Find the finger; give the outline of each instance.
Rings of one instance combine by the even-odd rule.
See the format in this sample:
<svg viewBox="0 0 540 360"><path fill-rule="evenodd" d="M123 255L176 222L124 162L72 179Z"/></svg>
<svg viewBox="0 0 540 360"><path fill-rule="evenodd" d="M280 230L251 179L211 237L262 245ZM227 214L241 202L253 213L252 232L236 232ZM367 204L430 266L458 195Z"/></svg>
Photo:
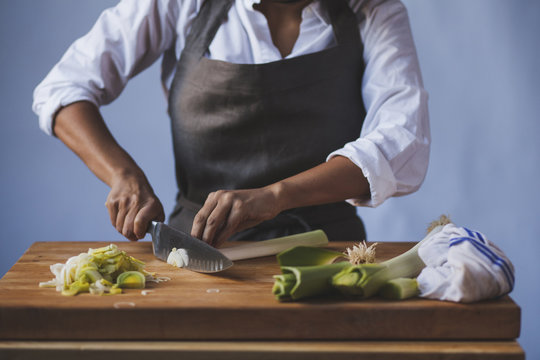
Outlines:
<svg viewBox="0 0 540 360"><path fill-rule="evenodd" d="M226 198L222 198L217 204L211 213L207 218L202 237L202 240L214 246L215 235L226 227L227 219L229 215L232 205L230 201Z"/></svg>
<svg viewBox="0 0 540 360"><path fill-rule="evenodd" d="M137 239L134 232L134 221L137 214L139 210L138 206L134 205L129 209L125 217L123 226L122 230L122 234L128 239L132 241L136 241Z"/></svg>
<svg viewBox="0 0 540 360"><path fill-rule="evenodd" d="M220 248L227 240L228 239L237 232L238 232L227 226L226 225L223 229L212 242L211 245L216 248Z"/></svg>
<svg viewBox="0 0 540 360"><path fill-rule="evenodd" d="M217 197L220 196L216 193L210 193L207 198L203 206L199 211L194 218L191 233L193 237L200 239L202 238L207 219L210 214L213 210L217 204Z"/></svg>
<svg viewBox="0 0 540 360"><path fill-rule="evenodd" d="M158 200L155 200L141 208L136 215L134 221L134 233L137 239L141 239L145 237L149 225L152 220L159 221L164 221L165 217L162 205Z"/></svg>
<svg viewBox="0 0 540 360"><path fill-rule="evenodd" d="M220 247L224 242L234 234L244 229L242 226L245 221L244 220L245 216L244 216L242 207L240 202L233 202L229 210L226 222L217 235L213 241L212 245L216 247Z"/></svg>
<svg viewBox="0 0 540 360"><path fill-rule="evenodd" d="M118 202L118 211L116 219L116 223L115 226L118 232L122 233L123 231L123 227L128 210L128 200L124 199L123 199Z"/></svg>
<svg viewBox="0 0 540 360"><path fill-rule="evenodd" d="M225 243L230 237L239 232L260 224L264 219L255 219L250 212L243 207L243 203L241 201L237 201L232 204L227 220L226 224L218 234L214 240L212 246L219 247Z"/></svg>
<svg viewBox="0 0 540 360"><path fill-rule="evenodd" d="M117 202L107 199L105 206L107 207L111 223L114 226L116 226L116 221L118 213L118 206Z"/></svg>

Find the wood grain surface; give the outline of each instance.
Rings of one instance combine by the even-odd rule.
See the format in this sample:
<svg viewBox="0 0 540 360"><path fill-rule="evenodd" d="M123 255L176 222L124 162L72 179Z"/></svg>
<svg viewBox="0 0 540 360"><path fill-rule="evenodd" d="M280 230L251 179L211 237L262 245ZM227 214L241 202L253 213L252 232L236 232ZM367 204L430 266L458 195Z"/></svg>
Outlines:
<svg viewBox="0 0 540 360"><path fill-rule="evenodd" d="M223 272L211 275L197 273L173 267L152 257L151 242L119 242L117 246L129 254L146 262L147 270L172 279L168 282L148 285L149 294L145 296L138 290L126 290L124 294L113 296L98 296L83 294L73 297L63 296L51 288L38 288L38 282L52 279L49 267L55 263L65 263L68 258L92 248L108 245L104 242L39 242L33 244L13 267L0 281L0 339L55 340L273 340L338 340L436 340L513 340L519 336L520 324L520 309L508 295L500 299L473 304L460 304L416 298L404 301L391 301L375 298L363 301L346 300L337 296L320 298L291 303L279 303L271 293L273 281L272 275L280 273L274 257L237 261L233 267ZM407 250L413 243L380 243L377 248L378 259L383 260ZM349 243L331 243L331 248L343 250Z"/></svg>

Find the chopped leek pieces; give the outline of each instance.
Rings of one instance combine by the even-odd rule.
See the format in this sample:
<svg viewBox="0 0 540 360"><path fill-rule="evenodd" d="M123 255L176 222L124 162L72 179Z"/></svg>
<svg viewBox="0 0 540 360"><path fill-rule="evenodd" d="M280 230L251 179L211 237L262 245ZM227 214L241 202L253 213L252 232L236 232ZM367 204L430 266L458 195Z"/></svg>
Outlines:
<svg viewBox="0 0 540 360"><path fill-rule="evenodd" d="M144 270L144 262L126 254L125 252L118 249L117 245L112 244L98 249L89 249L87 253L82 253L77 256L69 258L66 264L55 264L50 267L52 272L56 277L50 281L40 283L39 287L55 287L62 295L71 296L86 292L98 295L107 294L117 294L122 293L122 288L137 289L144 288L147 279L154 279L152 274Z"/></svg>
<svg viewBox="0 0 540 360"><path fill-rule="evenodd" d="M146 280L144 275L138 271L127 271L118 275L116 283L119 288L138 289L143 289L145 286L145 280Z"/></svg>

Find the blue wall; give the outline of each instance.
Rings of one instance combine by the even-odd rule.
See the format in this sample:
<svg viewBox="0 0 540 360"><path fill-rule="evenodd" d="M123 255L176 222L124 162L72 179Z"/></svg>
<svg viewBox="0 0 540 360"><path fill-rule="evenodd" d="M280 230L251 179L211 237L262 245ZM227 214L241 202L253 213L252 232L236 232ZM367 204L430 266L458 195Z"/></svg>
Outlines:
<svg viewBox="0 0 540 360"><path fill-rule="evenodd" d="M517 267L517 284L512 296L522 308L522 335L519 340L530 359L540 359L540 347L535 339L540 331L540 289L539 194L537 182L540 177L540 123L537 119L540 113L540 72L537 67L540 56L540 21L540 2L533 0L441 0L437 1L405 0L410 16L426 86L430 94L430 107L433 144L429 171L424 186L414 195L390 200L378 208L358 210L367 223L369 241L415 241L422 238L426 224L441 214L449 214L456 224L471 227L483 232L507 253ZM104 203L109 189L93 176L80 161L57 140L46 136L38 129L37 118L31 111L32 91L62 54L71 42L88 31L102 9L115 4L113 0L73 1L64 0L28 1L1 1L0 6L0 116L3 128L0 134L0 194L2 238L0 256L0 275L5 273L34 241L123 240L110 225ZM172 209L175 189L168 120L159 81L159 70L157 64L133 80L119 99L102 110L114 135L145 171L168 212Z"/></svg>

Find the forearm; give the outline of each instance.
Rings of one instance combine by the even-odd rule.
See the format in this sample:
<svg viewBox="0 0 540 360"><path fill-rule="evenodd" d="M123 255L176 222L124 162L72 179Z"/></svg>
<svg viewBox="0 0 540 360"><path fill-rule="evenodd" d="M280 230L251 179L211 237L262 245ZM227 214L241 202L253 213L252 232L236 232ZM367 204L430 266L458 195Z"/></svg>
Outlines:
<svg viewBox="0 0 540 360"><path fill-rule="evenodd" d="M327 162L306 171L263 188L238 190L222 190L211 193L198 213L195 217L191 234L215 246L219 246L233 234L272 218L287 209L342 201L351 198L361 198L370 196L369 185L361 169L345 157L337 156Z"/></svg>
<svg viewBox="0 0 540 360"><path fill-rule="evenodd" d="M324 163L313 168L278 182L269 186L269 188L276 196L281 211L293 208L336 202L352 198L368 198L370 195L370 189L369 184L361 169L347 158L341 156L337 156Z"/></svg>
<svg viewBox="0 0 540 360"><path fill-rule="evenodd" d="M135 162L118 144L108 129L97 107L89 102L82 101L71 104L60 110L55 119L54 131L56 136L70 148L88 167L97 177L111 187L115 177L131 174L135 176L144 176Z"/></svg>
<svg viewBox="0 0 540 360"><path fill-rule="evenodd" d="M115 140L105 124L97 108L89 102L78 102L65 107L57 114L54 129L56 135L73 151L78 155L93 173L111 188L105 204L108 209L112 225L129 240L136 240L144 237L150 221L154 220L163 221L164 217L163 207L155 195L143 172L131 157L120 146Z"/></svg>

